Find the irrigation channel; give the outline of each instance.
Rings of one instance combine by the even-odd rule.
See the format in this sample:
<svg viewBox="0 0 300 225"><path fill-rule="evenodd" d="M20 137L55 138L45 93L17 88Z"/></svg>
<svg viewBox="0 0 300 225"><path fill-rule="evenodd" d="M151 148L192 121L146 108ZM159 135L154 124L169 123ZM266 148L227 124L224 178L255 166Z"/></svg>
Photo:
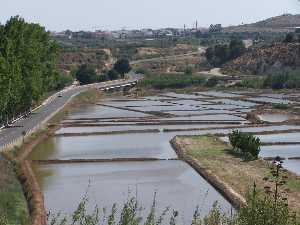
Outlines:
<svg viewBox="0 0 300 225"><path fill-rule="evenodd" d="M108 97L102 101L87 105L77 109L61 122L60 127L55 134L37 145L30 156L33 161L35 171L44 194L46 208L69 213L75 209L89 186L88 191L91 206L96 205L110 209L115 202L121 205L131 196L137 197L138 201L148 210L151 206L154 193L157 193L157 208L160 212L166 207L170 207L179 211L180 219L183 223L190 222L195 208L199 204L202 215L206 215L216 200L224 212L230 212L232 205L185 162L178 160L175 152L169 142L175 135L188 135L219 134L226 142L228 133L235 129L253 133L259 136L264 144L261 153L261 157L274 157L278 155L285 159L284 167L300 175L300 128L298 115L294 113L276 113L271 108L271 104L288 104L290 109L297 109L298 105L299 94L291 93L274 94L251 92L220 92L210 91L187 94L165 93L153 96L139 98L119 97ZM257 112L256 121L248 115L252 112Z"/></svg>

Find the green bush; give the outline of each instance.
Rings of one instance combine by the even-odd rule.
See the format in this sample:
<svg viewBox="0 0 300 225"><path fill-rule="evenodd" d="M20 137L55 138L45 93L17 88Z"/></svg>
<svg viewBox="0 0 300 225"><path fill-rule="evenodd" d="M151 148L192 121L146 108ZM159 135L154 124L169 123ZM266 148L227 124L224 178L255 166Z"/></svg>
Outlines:
<svg viewBox="0 0 300 225"><path fill-rule="evenodd" d="M205 86L208 87L214 87L218 84L219 80L219 78L215 76L210 78L206 81Z"/></svg>
<svg viewBox="0 0 300 225"><path fill-rule="evenodd" d="M281 89L286 88L290 89L295 88L300 88L300 71L290 71L292 72L287 72L277 73L279 74L268 75L264 82L264 87L269 87L273 89Z"/></svg>
<svg viewBox="0 0 300 225"><path fill-rule="evenodd" d="M112 69L108 71L107 76L109 79L110 80L115 80L120 78L120 76L118 72L116 70Z"/></svg>
<svg viewBox="0 0 300 225"><path fill-rule="evenodd" d="M56 89L62 89L67 86L71 85L73 83L74 79L71 75L65 75L61 74L60 76L59 74L57 81L57 85Z"/></svg>
<svg viewBox="0 0 300 225"><path fill-rule="evenodd" d="M97 75L94 67L91 66L86 64L82 64L78 69L76 73L76 78L79 82L80 84L85 85L83 84L88 84L93 83L97 81Z"/></svg>
<svg viewBox="0 0 300 225"><path fill-rule="evenodd" d="M260 147L261 143L259 138L256 137L251 134L241 132L238 130L234 130L233 132L229 134L229 139L234 151L242 156L244 159L249 160L257 159L260 151Z"/></svg>
<svg viewBox="0 0 300 225"><path fill-rule="evenodd" d="M104 82L110 80L107 74L103 73L105 74L102 74L98 76L97 77L97 82Z"/></svg>
<svg viewBox="0 0 300 225"><path fill-rule="evenodd" d="M194 76L178 74L166 74L156 75L150 74L152 75L146 75L144 79L139 83L140 86L145 87L150 87L156 89L177 88L185 88L185 87L201 85L205 83L205 78L200 76Z"/></svg>
<svg viewBox="0 0 300 225"><path fill-rule="evenodd" d="M218 44L213 47L209 47L206 51L205 55L207 59L208 62L212 65L216 67L220 66L227 62L236 58L240 56L246 52L246 48L242 40L234 39L232 39L229 44Z"/></svg>
<svg viewBox="0 0 300 225"><path fill-rule="evenodd" d="M193 67L191 66L186 66L184 70L185 75L192 75L193 73Z"/></svg>
<svg viewBox="0 0 300 225"><path fill-rule="evenodd" d="M245 88L248 88L259 89L263 88L264 82L264 78L259 78L259 77L257 78L250 78L242 80L237 86Z"/></svg>

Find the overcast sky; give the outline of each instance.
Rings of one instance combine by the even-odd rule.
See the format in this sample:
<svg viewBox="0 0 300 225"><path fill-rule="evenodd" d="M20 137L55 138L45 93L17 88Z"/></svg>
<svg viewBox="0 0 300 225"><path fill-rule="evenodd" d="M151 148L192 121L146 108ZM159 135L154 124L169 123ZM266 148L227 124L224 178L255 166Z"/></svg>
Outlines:
<svg viewBox="0 0 300 225"><path fill-rule="evenodd" d="M173 27L181 27L185 24L190 27L198 20L199 26L207 26L213 23L220 23L224 26L255 22L259 20L287 13L300 14L300 0L189 0L80 0L2 0L0 12L0 22L3 23L12 16L19 15L31 22L37 22L45 26L48 30L59 31L68 29L75 30L92 30L97 29L108 30L125 28L129 29Z"/></svg>

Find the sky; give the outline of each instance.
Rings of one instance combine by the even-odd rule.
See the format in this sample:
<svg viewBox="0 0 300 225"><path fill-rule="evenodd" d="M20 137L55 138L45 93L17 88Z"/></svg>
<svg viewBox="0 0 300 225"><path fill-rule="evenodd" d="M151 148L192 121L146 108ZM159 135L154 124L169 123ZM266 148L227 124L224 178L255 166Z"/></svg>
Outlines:
<svg viewBox="0 0 300 225"><path fill-rule="evenodd" d="M30 22L35 22L45 26L47 30L56 31L60 31L68 29L75 31L82 30L93 30L97 29L106 30L131 29L154 28L175 27L180 28L186 24L188 28L194 26L196 19L200 27L206 27L212 24L220 23L224 26L233 25L238 25L242 23L251 23L274 16L277 16L285 13L300 14L300 0L196 0L79 0L1 0L6 2L1 4L0 23L3 24L12 16L19 15Z"/></svg>

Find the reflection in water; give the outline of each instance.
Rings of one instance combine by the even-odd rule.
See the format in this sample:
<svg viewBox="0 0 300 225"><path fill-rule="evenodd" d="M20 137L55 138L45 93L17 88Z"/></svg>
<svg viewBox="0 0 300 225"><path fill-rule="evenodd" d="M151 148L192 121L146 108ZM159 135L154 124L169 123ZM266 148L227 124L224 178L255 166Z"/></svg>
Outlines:
<svg viewBox="0 0 300 225"><path fill-rule="evenodd" d="M89 190L90 204L93 206L97 204L101 207L111 208L113 203L117 203L121 206L126 200L130 191L148 210L151 205L154 192L157 192L157 208L158 212L162 211L166 206L178 210L184 222L189 222L197 205L200 205L203 215L207 214L213 203L218 201L224 211L228 212L231 208L230 204L202 178L184 162L178 161L157 161L158 162L113 163L91 164L87 164L83 166L79 164L49 165L40 166L38 169L39 173L46 174L52 174L52 176L42 177L43 189L47 208L70 213L74 210L90 182L91 186Z"/></svg>
<svg viewBox="0 0 300 225"><path fill-rule="evenodd" d="M191 131L176 131L168 133L157 133L125 134L67 137L52 137L37 146L31 155L31 159L96 159L146 157L168 159L177 157L169 142L175 135L198 135L220 133L228 134L232 130L225 127L234 125L229 123L203 125L197 124L179 124L177 120L208 120L212 121L221 120L230 120L243 122L234 126L238 126L249 121L236 115L236 112L243 113L253 110L256 104L224 98L241 97L241 95L228 93L211 91L198 93L199 95L193 95L169 93L171 101L167 100L155 101L157 97L149 97L150 101L105 101L104 103L145 112L150 111L173 113L174 118L165 118L144 113L95 105L81 107L69 116L66 121L72 120L92 125L96 123L100 125L114 124L112 126L94 127L70 127L61 129L58 133L67 132L92 132L151 129L177 129L218 127L213 130ZM153 201L153 193L157 191L158 209L161 210L168 206L179 210L183 223L188 223L198 203L204 216L207 213L214 202L218 201L224 210L230 210L230 204L209 184L188 165L184 162L165 160L167 161L141 162L68 164L50 165L42 165L34 167L45 195L45 201L47 209L61 210L65 212L72 212L78 204L90 181L91 185L89 192L91 207L97 204L101 207L111 207L113 203L123 204L128 199L128 192L132 192L145 207L149 207ZM291 134L259 135L263 142L288 141L299 141L300 133L289 133ZM274 154L298 155L297 147L287 145L285 150L274 149L269 151L264 146L261 154L266 156ZM278 126L241 128L242 131L254 132L280 130L296 129L300 126ZM108 121L97 121L90 118L133 118L132 126L129 121L113 123ZM295 172L299 172L299 161L287 160L285 166ZM154 121L155 117L158 125L135 125L133 120L146 120L142 123ZM174 123L174 125L159 125L161 121ZM215 113L218 115L196 115L199 114ZM197 114L193 117L184 117L190 114ZM266 97L258 99L273 101ZM191 98L185 100L175 98ZM201 98L203 101L194 101ZM212 99L218 97L222 99ZM213 104L208 104L208 100ZM117 126L122 124L127 126ZM87 120L79 120L83 118Z"/></svg>

